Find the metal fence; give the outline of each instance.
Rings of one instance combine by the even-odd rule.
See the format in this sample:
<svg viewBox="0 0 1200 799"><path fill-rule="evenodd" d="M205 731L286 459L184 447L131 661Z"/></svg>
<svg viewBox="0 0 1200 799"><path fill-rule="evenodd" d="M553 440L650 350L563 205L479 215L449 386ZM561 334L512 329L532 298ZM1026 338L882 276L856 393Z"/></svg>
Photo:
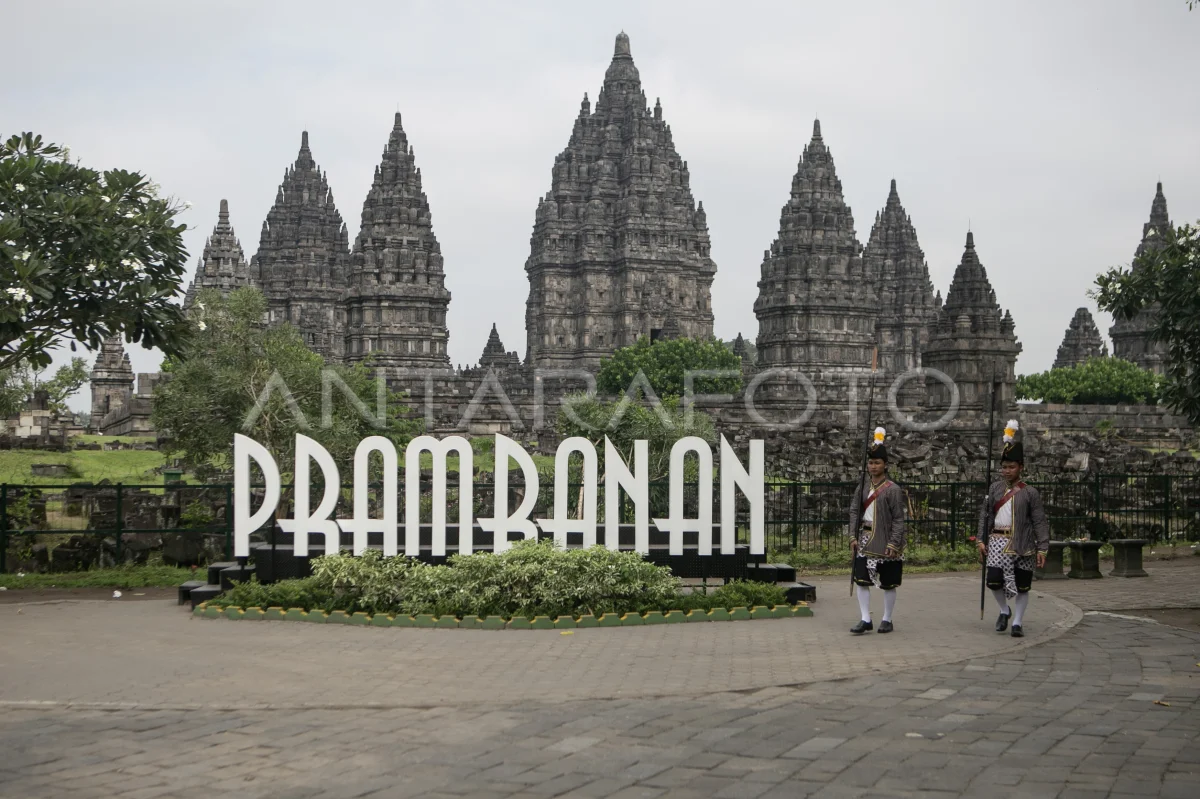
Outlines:
<svg viewBox="0 0 1200 799"><path fill-rule="evenodd" d="M1144 538L1152 544L1200 540L1200 473L1185 475L1097 475L1081 481L1028 481L1039 491L1048 516L1052 540ZM775 483L767 485L767 546L778 551L816 551L844 547L853 482L823 483ZM935 545L955 549L977 534L986 484L980 482L902 482L908 503L908 545Z"/></svg>
<svg viewBox="0 0 1200 799"><path fill-rule="evenodd" d="M178 562L230 557L232 540L232 484L168 485L0 485L0 572L14 559L28 561L35 541L54 549L57 563L69 563L74 551L89 562L124 563L158 547ZM1152 543L1200 540L1200 473L1184 475L1097 475L1081 481L1031 481L1043 497L1054 539L1146 538ZM843 550L853 482L795 482L773 479L765 487L765 523L768 548L777 552ZM957 549L976 533L984 490L983 482L902 482L906 494L910 545L935 545ZM493 516L494 487L489 483L472 487L473 518ZM650 483L650 519L668 516L669 483L664 480ZM544 480L531 519L553 516L553 480ZM448 481L446 521L457 522L460 497L456 479ZM432 520L432 482L426 475L421 481L421 521ZM353 516L353 491L343 486L334 518ZM750 507L739 492L736 498L740 540L744 542ZM695 516L698 503L696 482L685 483L685 514ZM572 483L568 489L570 516L579 518L581 485ZM509 488L509 513L518 508L524 488L516 484ZM627 496L621 495L621 522L633 522L633 510ZM368 490L372 515L378 515L380 484ZM278 516L291 515L290 493L286 485ZM600 522L606 517L603 485L598 487L597 510ZM720 520L720 491L713 491L713 519ZM312 493L313 501L323 493L319 484Z"/></svg>

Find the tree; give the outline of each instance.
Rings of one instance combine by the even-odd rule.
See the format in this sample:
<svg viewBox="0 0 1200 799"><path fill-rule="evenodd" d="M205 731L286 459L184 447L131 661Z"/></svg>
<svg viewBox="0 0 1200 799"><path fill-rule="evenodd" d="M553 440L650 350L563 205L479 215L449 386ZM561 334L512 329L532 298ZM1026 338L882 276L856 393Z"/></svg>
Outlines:
<svg viewBox="0 0 1200 799"><path fill-rule="evenodd" d="M699 411L687 412L678 397L669 397L656 409L624 398L618 401L603 402L593 396L580 394L566 398L558 416L557 431L564 438L576 436L586 438L596 445L602 472L606 436L629 464L633 463L634 441L647 439L649 479L656 480L668 476L670 451L675 442L686 436L698 436L711 444L717 441L713 422L709 416Z"/></svg>
<svg viewBox="0 0 1200 799"><path fill-rule="evenodd" d="M1097 278L1097 288L1091 292L1101 309L1108 311L1117 319L1128 320L1142 313L1150 314L1152 339L1166 346L1166 375L1161 391L1161 400L1173 410L1185 416L1194 424L1200 424L1200 221L1197 226L1185 225L1176 229L1151 230L1155 245L1146 247L1130 268L1112 268Z"/></svg>
<svg viewBox="0 0 1200 799"><path fill-rule="evenodd" d="M20 364L10 369L0 371L0 418L12 416L19 412L33 393L39 389L46 391L49 397L50 409L60 414L67 413L66 400L78 391L89 378L88 363L82 358L72 358L70 364L60 367L48 381L41 381L41 373L34 372L27 364Z"/></svg>
<svg viewBox="0 0 1200 799"><path fill-rule="evenodd" d="M651 344L646 337L642 337L632 346L618 349L611 358L602 358L597 379L597 387L600 392L614 394L625 392L641 370L659 398L680 397L685 394L685 373L701 370L729 370L736 374L724 377L695 377L693 391L697 394L733 394L741 389L741 359L728 346L715 339L691 339L687 338L660 340Z"/></svg>
<svg viewBox="0 0 1200 799"><path fill-rule="evenodd" d="M1087 363L1073 367L1052 369L1044 373L1018 376L1016 390L1018 399L1039 400L1050 403L1084 404L1155 403L1159 397L1160 379L1152 372L1123 359L1108 357L1090 359Z"/></svg>
<svg viewBox="0 0 1200 799"><path fill-rule="evenodd" d="M0 370L24 363L36 369L50 365L53 349L69 336L95 351L105 337L120 335L147 348L158 347L169 354L177 352L187 328L181 308L172 302L183 278L187 254L181 241L185 226L174 223L176 214L185 207L157 197L159 187L139 173L122 170L96 171L68 161L68 148L42 142L41 137L27 132L0 143L0 283L6 288L0 298Z"/></svg>
<svg viewBox="0 0 1200 799"><path fill-rule="evenodd" d="M200 291L190 317L196 331L184 351L164 362L164 379L154 392L152 419L169 456L177 456L200 477L231 468L234 435L239 432L256 440L270 451L283 474L292 471L295 435L300 432L318 441L331 453L343 474L349 471L358 442L369 435L383 435L402 448L422 428L420 423L402 417L407 410L400 395L383 387L382 422L378 417L379 384L366 363L347 367L328 365L321 356L306 347L298 331L289 325L264 325L266 301L256 288L241 288L224 298L215 290Z"/></svg>

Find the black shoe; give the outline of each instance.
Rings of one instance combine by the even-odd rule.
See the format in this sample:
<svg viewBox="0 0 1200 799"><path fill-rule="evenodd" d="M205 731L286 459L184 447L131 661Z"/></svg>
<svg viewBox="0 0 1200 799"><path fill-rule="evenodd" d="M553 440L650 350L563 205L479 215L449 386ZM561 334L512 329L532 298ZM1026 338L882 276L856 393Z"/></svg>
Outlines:
<svg viewBox="0 0 1200 799"><path fill-rule="evenodd" d="M1014 624L1012 628L1010 633L1012 637L1023 637L1023 633L1022 626Z"/></svg>
<svg viewBox="0 0 1200 799"><path fill-rule="evenodd" d="M893 631L893 625L891 621L883 620L878 630L878 633L889 633Z"/></svg>
<svg viewBox="0 0 1200 799"><path fill-rule="evenodd" d="M869 621L860 621L849 631L855 634L860 634L873 629L873 623Z"/></svg>
<svg viewBox="0 0 1200 799"><path fill-rule="evenodd" d="M998 632L1003 632L1007 629L1009 621L1011 617L1011 613L1001 613L998 618L994 629Z"/></svg>

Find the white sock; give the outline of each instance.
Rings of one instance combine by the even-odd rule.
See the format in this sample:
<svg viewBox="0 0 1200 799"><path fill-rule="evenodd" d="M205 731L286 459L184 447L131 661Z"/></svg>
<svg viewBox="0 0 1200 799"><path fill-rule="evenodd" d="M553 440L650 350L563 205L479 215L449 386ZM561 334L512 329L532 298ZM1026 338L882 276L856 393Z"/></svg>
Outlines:
<svg viewBox="0 0 1200 799"><path fill-rule="evenodd" d="M888 589L883 591L884 597L884 611L882 621L891 622L892 613L897 599L897 589Z"/></svg>
<svg viewBox="0 0 1200 799"><path fill-rule="evenodd" d="M869 604L870 592L869 588L860 585L856 585L857 594L861 615L862 622L871 623Z"/></svg>
<svg viewBox="0 0 1200 799"><path fill-rule="evenodd" d="M1023 616L1029 601L1029 594L1025 592L1023 593L1018 593L1014 601L1015 611L1012 622L1014 626L1018 626L1022 625Z"/></svg>
<svg viewBox="0 0 1200 799"><path fill-rule="evenodd" d="M1011 609L1009 608L1006 595L1003 589L992 589L993 595L1000 609L1001 614L1007 614L1011 613Z"/></svg>

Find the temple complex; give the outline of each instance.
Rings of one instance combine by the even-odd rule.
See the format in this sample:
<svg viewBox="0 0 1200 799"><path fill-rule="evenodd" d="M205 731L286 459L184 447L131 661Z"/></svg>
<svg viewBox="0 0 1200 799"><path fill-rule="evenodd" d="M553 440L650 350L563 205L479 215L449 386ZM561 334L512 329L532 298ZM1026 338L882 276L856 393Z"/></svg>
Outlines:
<svg viewBox="0 0 1200 799"><path fill-rule="evenodd" d="M309 347L334 363L373 362L397 389L404 390L433 433L537 432L549 442L561 399L588 386L578 370L595 370L603 358L639 339L704 338L713 336L712 286L715 274L705 209L692 195L688 163L678 154L659 99L650 106L626 36L620 33L594 106L585 93L565 148L554 158L549 191L537 201L525 273L529 288L525 311L526 353L506 351L494 323L477 364L455 369L449 363L446 270L413 148L397 112L362 208L360 228L353 242L303 131L298 156L286 170L262 229L257 254L247 263L224 200L183 302L191 307L199 290L260 286L267 300L269 322L294 324ZM893 181L863 246L819 121L815 121L781 210L777 236L763 255L754 309L758 333L729 343L741 360L746 393L754 392L755 411L739 396L714 413L733 437L799 418L818 418L817 431L859 429L873 351L879 356L871 394L878 408L896 377L926 366L930 371L905 383L895 396L902 416L919 428L957 402L959 433L987 436L977 421L987 407L993 373L1000 383L996 413L1015 412L1015 361L1021 350L1012 313L1001 309L970 232L945 298L935 290L917 232ZM135 395L132 370L118 339L105 340L92 373L93 426L107 418L112 431L142 429L156 376L142 375ZM1114 354L1162 373L1163 349L1149 341L1154 309L1112 328ZM1087 309L1079 308L1062 342L1055 367L1076 365L1108 351ZM1136 255L1145 254L1170 223L1160 182ZM955 390L935 379L933 369L953 379Z"/></svg>
<svg viewBox="0 0 1200 799"><path fill-rule="evenodd" d="M714 332L710 289L717 268L709 256L710 244L705 212L692 198L687 164L675 149L670 127L664 120L661 101L650 108L631 54L629 36L618 34L613 55L593 110L585 94L567 146L555 159L550 190L537 204L530 255L524 266L530 286L526 309L527 363L539 367L592 368L615 349L633 344L640 337L708 337Z"/></svg>
<svg viewBox="0 0 1200 799"><path fill-rule="evenodd" d="M1057 352L1053 368L1068 368L1081 365L1095 357L1108 357L1108 347L1103 341L1100 333L1088 309L1082 306L1076 310Z"/></svg>
<svg viewBox="0 0 1200 799"><path fill-rule="evenodd" d="M1160 375L1165 374L1165 345L1150 339L1155 320L1156 309L1152 307L1145 310L1130 320L1117 320L1109 330L1113 343L1113 356L1133 362ZM1161 182L1159 182L1152 203L1149 221L1144 224L1142 238L1135 252L1134 268L1138 268L1135 260L1157 245L1154 239L1172 227Z"/></svg>

